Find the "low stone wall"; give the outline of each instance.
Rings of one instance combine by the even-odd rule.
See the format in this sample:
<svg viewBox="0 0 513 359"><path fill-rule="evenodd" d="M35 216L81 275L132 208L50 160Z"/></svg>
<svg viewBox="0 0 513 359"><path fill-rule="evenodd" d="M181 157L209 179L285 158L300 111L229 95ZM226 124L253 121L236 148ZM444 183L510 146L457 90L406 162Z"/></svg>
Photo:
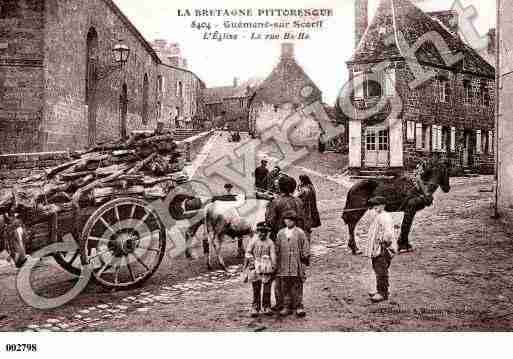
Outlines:
<svg viewBox="0 0 513 359"><path fill-rule="evenodd" d="M0 187L10 187L18 180L29 176L41 173L46 169L56 166L72 159L70 153L65 151L55 152L24 153L0 155ZM184 146L187 151L186 158L191 161L197 156L206 142L214 132L208 131L182 141L178 142L179 146Z"/></svg>
<svg viewBox="0 0 513 359"><path fill-rule="evenodd" d="M57 152L24 153L0 155L0 185L3 187L7 187L13 184L16 180L40 173L44 171L44 169L56 166L66 161L70 160L70 153L63 151Z"/></svg>
<svg viewBox="0 0 513 359"><path fill-rule="evenodd" d="M215 132L213 131L206 131L208 132L203 132L197 135L179 142L179 145L185 146L186 152L186 160L189 162L194 160L201 150L205 144Z"/></svg>

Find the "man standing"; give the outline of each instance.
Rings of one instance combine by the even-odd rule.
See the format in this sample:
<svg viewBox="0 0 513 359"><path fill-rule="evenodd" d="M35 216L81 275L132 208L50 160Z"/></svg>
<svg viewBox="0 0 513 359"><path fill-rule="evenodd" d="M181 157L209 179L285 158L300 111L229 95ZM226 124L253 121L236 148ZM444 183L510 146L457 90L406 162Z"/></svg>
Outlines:
<svg viewBox="0 0 513 359"><path fill-rule="evenodd" d="M256 168L254 172L255 182L255 187L256 189L265 190L266 188L266 181L268 174L269 176L269 171L266 166L268 162L266 160L262 160L260 166Z"/></svg>

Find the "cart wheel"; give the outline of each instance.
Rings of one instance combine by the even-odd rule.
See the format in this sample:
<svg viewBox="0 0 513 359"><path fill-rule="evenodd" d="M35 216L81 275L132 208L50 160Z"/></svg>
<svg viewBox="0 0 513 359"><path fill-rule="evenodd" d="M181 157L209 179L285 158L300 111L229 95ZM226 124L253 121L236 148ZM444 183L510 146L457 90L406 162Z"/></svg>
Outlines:
<svg viewBox="0 0 513 359"><path fill-rule="evenodd" d="M52 256L58 265L68 272L74 275L78 276L81 274L82 266L80 258L80 250L77 246L77 249L73 251L69 252L60 252L52 254Z"/></svg>
<svg viewBox="0 0 513 359"><path fill-rule="evenodd" d="M133 198L120 198L108 202L99 208L90 216L85 225L81 237L81 254L82 262L92 264L93 278L102 285L115 288L133 288L146 280L156 271L162 260L165 252L166 240L166 229L156 211L149 206L144 200Z"/></svg>

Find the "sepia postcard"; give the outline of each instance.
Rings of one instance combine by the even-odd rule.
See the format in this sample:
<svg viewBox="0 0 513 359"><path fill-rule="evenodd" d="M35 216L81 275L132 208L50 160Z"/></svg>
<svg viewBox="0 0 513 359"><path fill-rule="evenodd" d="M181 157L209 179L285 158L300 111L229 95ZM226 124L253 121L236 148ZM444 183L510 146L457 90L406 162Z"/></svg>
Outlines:
<svg viewBox="0 0 513 359"><path fill-rule="evenodd" d="M398 345L417 351L404 332L424 333L419 342L431 349L430 332L510 332L513 328L513 121L513 2L506 0L212 0L0 0L0 347L1 357L23 352L44 357L116 353L111 345L121 345L127 357L152 354L181 343L180 334L194 332L186 347L213 353L221 348L221 332L246 333L231 353L237 356L259 355L267 340L277 345L275 355L330 355L323 343L329 338L350 349L355 346L384 356L390 344L386 336L364 336L360 343L339 333L397 332ZM460 344L474 354L487 347L478 340ZM208 345L195 345L204 334L211 334ZM282 333L295 333L293 342Z"/></svg>

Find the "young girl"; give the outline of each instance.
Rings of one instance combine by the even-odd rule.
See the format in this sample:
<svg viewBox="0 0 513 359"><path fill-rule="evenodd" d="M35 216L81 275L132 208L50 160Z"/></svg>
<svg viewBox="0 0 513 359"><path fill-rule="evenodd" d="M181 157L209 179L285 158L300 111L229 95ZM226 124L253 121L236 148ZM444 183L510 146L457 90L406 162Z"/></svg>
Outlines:
<svg viewBox="0 0 513 359"><path fill-rule="evenodd" d="M295 310L297 316L301 317L305 316L302 300L303 296L303 283L306 278L304 265L309 265L310 253L309 242L303 230L296 226L297 216L296 212L288 210L283 215L284 220L286 227L280 230L277 235L276 243L277 259L277 274L280 291L280 296L282 303L277 303L277 306L281 307L280 315L285 316L291 314Z"/></svg>
<svg viewBox="0 0 513 359"><path fill-rule="evenodd" d="M276 266L276 255L274 242L268 236L270 229L265 222L259 222L256 227L257 235L252 238L249 243L247 249L243 269L247 274L247 280L252 281L253 293L253 304L251 312L251 317L257 317L261 309L264 315L272 315L271 306L271 292L272 276Z"/></svg>

